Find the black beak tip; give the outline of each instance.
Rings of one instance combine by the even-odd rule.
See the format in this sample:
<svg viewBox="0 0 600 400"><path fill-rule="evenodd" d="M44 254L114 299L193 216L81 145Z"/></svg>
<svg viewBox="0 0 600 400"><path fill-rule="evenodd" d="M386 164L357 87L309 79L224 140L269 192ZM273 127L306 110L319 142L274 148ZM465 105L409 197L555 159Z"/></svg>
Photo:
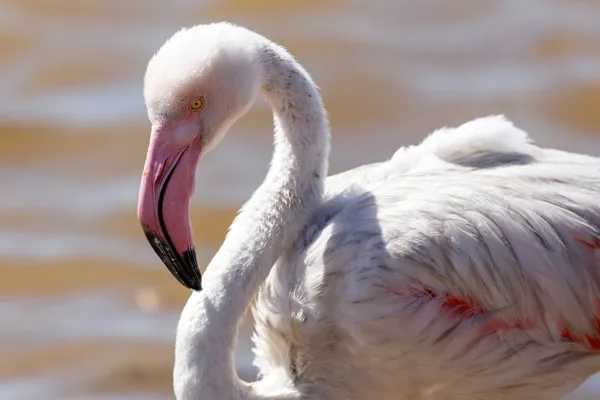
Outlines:
<svg viewBox="0 0 600 400"><path fill-rule="evenodd" d="M186 272L182 272L185 270L180 267L170 266L165 263L165 264L174 277L178 280L178 282L187 288L196 291L202 290L201 279L199 272L196 274L189 274Z"/></svg>
<svg viewBox="0 0 600 400"><path fill-rule="evenodd" d="M202 289L201 280L201 274L197 264L195 249L191 249L186 251L181 255L177 257L173 257L170 255L165 257L161 256L161 259L175 278L185 287L192 290L199 291Z"/></svg>
<svg viewBox="0 0 600 400"><path fill-rule="evenodd" d="M190 281L189 281L186 283L183 285L190 289L196 291L201 291L202 289L201 283L201 279L194 279Z"/></svg>
<svg viewBox="0 0 600 400"><path fill-rule="evenodd" d="M184 286L192 290L198 291L202 290L201 277L200 271L198 267L195 249L189 249L182 254L178 254L170 243L166 243L149 230L145 230L146 237L156 253L175 278Z"/></svg>
<svg viewBox="0 0 600 400"><path fill-rule="evenodd" d="M183 272L184 280L183 285L193 290L198 291L202 290L202 282L201 275L200 271L198 267L195 249L191 249L184 252L181 258L183 262L183 266L179 269Z"/></svg>

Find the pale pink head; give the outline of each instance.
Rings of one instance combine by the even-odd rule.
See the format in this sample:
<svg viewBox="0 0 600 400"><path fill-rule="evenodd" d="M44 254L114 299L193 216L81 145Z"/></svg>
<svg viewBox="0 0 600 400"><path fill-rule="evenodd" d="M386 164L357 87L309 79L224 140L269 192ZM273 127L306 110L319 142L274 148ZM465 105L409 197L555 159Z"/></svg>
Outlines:
<svg viewBox="0 0 600 400"><path fill-rule="evenodd" d="M138 207L138 218L151 245L172 274L186 287L196 290L201 289L201 277L197 264L189 211L190 201L194 191L195 171L200 157L215 145L235 120L247 111L260 84L260 64L256 58L255 44L247 30L237 27L233 30L230 24L220 23L200 26L181 30L171 37L150 60L144 79L144 96L149 118L152 126L149 146L140 188Z"/></svg>

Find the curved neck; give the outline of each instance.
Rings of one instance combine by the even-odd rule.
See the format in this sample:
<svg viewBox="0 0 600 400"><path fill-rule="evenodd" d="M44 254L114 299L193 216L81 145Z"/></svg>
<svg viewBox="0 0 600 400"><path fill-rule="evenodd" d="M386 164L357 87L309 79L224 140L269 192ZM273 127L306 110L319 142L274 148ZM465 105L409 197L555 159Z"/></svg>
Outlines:
<svg viewBox="0 0 600 400"><path fill-rule="evenodd" d="M327 174L330 139L329 126L318 90L307 72L282 48L264 38L257 47L263 72L262 92L273 110L275 126L274 152L269 171L264 181L244 206L232 224L223 245L211 261L203 278L204 291L193 293L182 313L177 334L174 376L175 391L179 400L189 400L199 398L240 399L254 399L251 391L238 379L233 360L238 325L278 257L293 243L312 215L316 206L322 202L324 180ZM282 399L290 397L266 397L262 394L261 399Z"/></svg>

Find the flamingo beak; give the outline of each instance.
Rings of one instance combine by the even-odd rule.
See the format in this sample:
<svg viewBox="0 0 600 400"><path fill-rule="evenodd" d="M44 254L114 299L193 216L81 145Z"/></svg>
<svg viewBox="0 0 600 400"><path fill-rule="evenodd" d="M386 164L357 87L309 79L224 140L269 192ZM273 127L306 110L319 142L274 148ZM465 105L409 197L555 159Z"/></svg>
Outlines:
<svg viewBox="0 0 600 400"><path fill-rule="evenodd" d="M186 137L184 130L195 129L189 125L183 124L175 127L163 127L153 128L140 189L138 203L138 219L151 246L175 278L183 285L192 290L201 290L201 275L197 262L190 218L190 201L194 191L195 170L202 151L201 141L197 138L191 143L179 144L175 138Z"/></svg>

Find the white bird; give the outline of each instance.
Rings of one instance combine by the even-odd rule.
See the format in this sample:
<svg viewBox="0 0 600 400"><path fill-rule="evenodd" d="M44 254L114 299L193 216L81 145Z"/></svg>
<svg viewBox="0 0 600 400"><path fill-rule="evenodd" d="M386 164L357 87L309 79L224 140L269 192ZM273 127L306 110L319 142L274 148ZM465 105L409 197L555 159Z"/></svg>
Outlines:
<svg viewBox="0 0 600 400"><path fill-rule="evenodd" d="M284 48L249 30L225 22L185 28L172 36L149 61L145 77L144 96L153 129L140 191L138 217L154 249L181 283L194 290L181 314L175 345L174 390L178 400L319 400L430 399L442 400L561 399L600 367L600 159L535 146L525 133L500 116L476 119L456 128L437 130L417 146L400 149L391 159L327 178L330 128L318 89L307 73ZM260 91L273 110L275 125L274 153L267 177L237 215L223 244L207 268L201 285L189 220L189 205L197 162L249 108ZM232 358L239 324L251 305L256 323L254 338L259 381L247 383L238 378Z"/></svg>

